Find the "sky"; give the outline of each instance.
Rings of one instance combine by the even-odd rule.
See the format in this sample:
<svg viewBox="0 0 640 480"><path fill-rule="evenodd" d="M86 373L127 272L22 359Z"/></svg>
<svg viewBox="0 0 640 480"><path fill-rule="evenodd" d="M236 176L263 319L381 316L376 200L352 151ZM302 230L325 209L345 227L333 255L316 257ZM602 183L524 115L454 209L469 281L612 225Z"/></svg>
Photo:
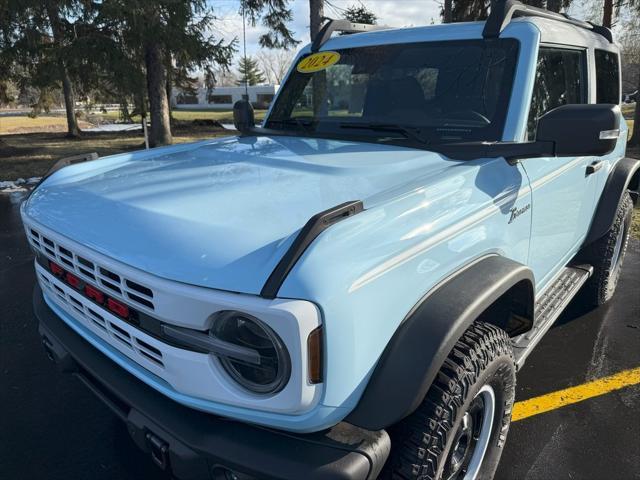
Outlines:
<svg viewBox="0 0 640 480"><path fill-rule="evenodd" d="M373 11L378 16L378 23L398 27L422 25L440 22L440 13L441 3L436 0L362 0L369 10ZM242 42L242 20L239 14L239 0L209 0L209 4L218 18L215 31L216 36L230 40L236 37ZM300 47L309 42L309 0L290 0L289 4L293 14L293 20L288 27L295 32L295 38L301 41ZM358 5L361 0L325 0L325 16L333 18L342 18L341 11L352 5ZM261 49L257 39L266 31L260 24L255 27L247 26L247 54L252 55ZM240 50L243 45L239 44Z"/></svg>
<svg viewBox="0 0 640 480"><path fill-rule="evenodd" d="M332 18L343 18L342 11L352 5L363 4L378 16L378 24L399 27L426 25L434 23L440 23L440 13L442 0L325 0L325 16ZM214 34L218 38L223 38L228 41L237 37L239 50L236 58L238 59L242 50L242 19L239 13L240 0L208 0L208 4L212 7L217 18ZM293 30L295 38L301 41L298 48L303 46L310 41L309 34L309 0L288 0L294 18L288 27ZM568 13L577 18L599 22L601 15L601 6L602 0L573 0ZM261 49L258 42L260 36L267 30L259 24L252 28L248 23L246 32L247 38L247 53L252 56ZM618 27L622 26L624 19L620 18Z"/></svg>

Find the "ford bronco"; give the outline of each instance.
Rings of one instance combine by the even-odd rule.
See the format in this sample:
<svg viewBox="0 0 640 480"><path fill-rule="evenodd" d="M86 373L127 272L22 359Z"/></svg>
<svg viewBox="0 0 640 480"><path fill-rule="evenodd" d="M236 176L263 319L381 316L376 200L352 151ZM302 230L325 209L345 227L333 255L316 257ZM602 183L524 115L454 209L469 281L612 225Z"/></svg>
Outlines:
<svg viewBox="0 0 640 480"><path fill-rule="evenodd" d="M37 284L33 299L43 345L62 370L74 373L123 420L136 443L176 477L197 479L304 478L484 479L493 477L508 435L517 370L581 287L584 300L599 306L613 297L625 252L631 212L639 181L638 162L625 157L626 126L620 112L620 55L608 29L509 0L497 3L486 21L393 30L329 20L313 43L301 50L261 127L254 126L252 107L241 100L233 113L240 135L84 161L66 162L54 168L21 206L26 235L35 253ZM336 29L355 34L330 37Z"/></svg>

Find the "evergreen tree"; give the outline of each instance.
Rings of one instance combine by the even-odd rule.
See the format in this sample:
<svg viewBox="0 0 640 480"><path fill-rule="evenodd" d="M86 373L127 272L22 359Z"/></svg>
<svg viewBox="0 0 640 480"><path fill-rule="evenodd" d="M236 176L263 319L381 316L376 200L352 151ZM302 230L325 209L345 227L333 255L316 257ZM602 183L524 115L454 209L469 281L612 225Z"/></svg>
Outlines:
<svg viewBox="0 0 640 480"><path fill-rule="evenodd" d="M259 68L257 60L250 57L243 58L240 59L238 66L238 79L236 82L237 85L242 86L246 85L252 86L265 83L266 81L263 73Z"/></svg>
<svg viewBox="0 0 640 480"><path fill-rule="evenodd" d="M491 4L501 0L445 0L441 13L444 23L474 21L486 19L490 11ZM559 12L563 9L565 10L571 5L571 0L523 0L523 3L536 7L545 8L551 11Z"/></svg>
<svg viewBox="0 0 640 480"><path fill-rule="evenodd" d="M367 24L373 25L377 24L378 19L375 13L367 8L365 5L361 4L359 5L352 5L345 10L344 14L344 18L354 23Z"/></svg>
<svg viewBox="0 0 640 480"><path fill-rule="evenodd" d="M22 89L31 88L41 92L63 90L70 135L79 133L74 110L76 97L97 91L118 100L126 113L132 101L135 106L135 113L146 114L148 101L151 120L150 141L151 146L171 143L169 100L172 85L187 91L195 86L194 72L203 71L207 88L216 84L216 72L227 72L237 48L237 39L228 42L212 37L216 20L209 0L103 0L98 2L83 0L0 0L0 81L11 79ZM242 9L254 25L259 19L270 30L260 38L261 45L269 48L294 46L297 42L286 25L292 18L287 0L240 0ZM260 73L253 81L265 81Z"/></svg>
<svg viewBox="0 0 640 480"><path fill-rule="evenodd" d="M240 14L247 15L251 26L255 27L260 18L262 21L262 25L267 27L268 31L260 37L259 42L261 46L270 49L274 48L278 49L282 48L287 49L293 47L300 42L293 37L293 33L286 25L293 20L292 11L288 8L289 0L241 0L240 7Z"/></svg>
<svg viewBox="0 0 640 480"><path fill-rule="evenodd" d="M13 1L3 0L0 4L0 61L2 65L2 77L12 78L20 88L34 87L42 92L49 92L62 86L67 119L68 136L78 136L80 132L75 114L75 92L74 83L79 83L79 77L74 75L78 63L77 46L83 34L81 26L84 20L81 0L40 1L32 0Z"/></svg>
<svg viewBox="0 0 640 480"><path fill-rule="evenodd" d="M188 86L193 82L189 73L197 69L210 73L215 65L229 66L237 42L227 43L213 37L210 33L216 18L205 0L159 0L151 2L144 0L105 0L96 4L99 14L96 21L109 35L104 43L113 63L120 69L130 68L138 72L136 85L130 85L126 78L121 86L119 76L110 79L116 87L132 88L138 92L139 103L144 114L144 96L148 99L151 124L148 141L152 147L172 143L168 81L181 87ZM140 77L144 78L143 86L138 83Z"/></svg>

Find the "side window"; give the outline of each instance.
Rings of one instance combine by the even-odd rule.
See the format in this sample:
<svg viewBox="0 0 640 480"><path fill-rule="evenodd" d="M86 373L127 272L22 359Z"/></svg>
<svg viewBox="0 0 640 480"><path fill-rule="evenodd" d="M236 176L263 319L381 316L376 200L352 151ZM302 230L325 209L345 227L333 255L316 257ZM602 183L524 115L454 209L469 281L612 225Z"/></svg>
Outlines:
<svg viewBox="0 0 640 480"><path fill-rule="evenodd" d="M600 50L595 50L596 79L597 97L597 103L620 104L619 75L619 66L617 54L611 52Z"/></svg>
<svg viewBox="0 0 640 480"><path fill-rule="evenodd" d="M587 103L585 73L585 51L541 47L539 52L534 87L528 121L528 140L534 140L536 127L538 118L556 107L568 104L576 104Z"/></svg>

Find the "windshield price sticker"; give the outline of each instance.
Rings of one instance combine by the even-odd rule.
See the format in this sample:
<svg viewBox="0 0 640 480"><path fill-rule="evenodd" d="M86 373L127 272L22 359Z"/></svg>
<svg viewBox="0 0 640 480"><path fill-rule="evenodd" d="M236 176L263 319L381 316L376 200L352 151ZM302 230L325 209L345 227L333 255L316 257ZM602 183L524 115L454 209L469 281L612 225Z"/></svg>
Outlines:
<svg viewBox="0 0 640 480"><path fill-rule="evenodd" d="M323 70L337 63L340 58L340 54L336 52L328 51L326 52L319 52L306 57L299 62L297 66L297 71L301 73L311 73Z"/></svg>

